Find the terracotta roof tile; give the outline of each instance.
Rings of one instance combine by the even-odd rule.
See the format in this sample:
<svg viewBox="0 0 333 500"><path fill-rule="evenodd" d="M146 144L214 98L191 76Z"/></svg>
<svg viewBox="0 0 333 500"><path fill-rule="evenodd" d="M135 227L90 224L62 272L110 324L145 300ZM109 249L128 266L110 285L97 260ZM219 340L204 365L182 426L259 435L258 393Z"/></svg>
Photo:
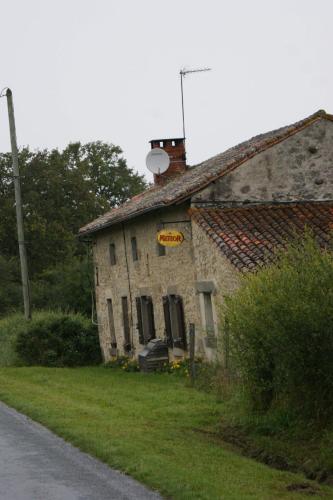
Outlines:
<svg viewBox="0 0 333 500"><path fill-rule="evenodd" d="M163 186L153 186L144 192L135 196L129 201L97 218L80 229L80 235L92 233L114 224L119 223L159 208L168 206L186 199L206 186L216 179L224 175L257 154L278 143L320 119L333 120L333 116L321 110L311 116L296 123L252 138L189 169Z"/></svg>
<svg viewBox="0 0 333 500"><path fill-rule="evenodd" d="M321 246L326 246L330 239L333 226L333 202L308 202L298 203L264 204L231 208L191 208L190 212L192 219L207 233L208 237L214 241L223 253L238 270L245 271L252 269L257 266L261 266L274 261L274 254L277 249L283 248L290 239L307 227L311 230Z"/></svg>

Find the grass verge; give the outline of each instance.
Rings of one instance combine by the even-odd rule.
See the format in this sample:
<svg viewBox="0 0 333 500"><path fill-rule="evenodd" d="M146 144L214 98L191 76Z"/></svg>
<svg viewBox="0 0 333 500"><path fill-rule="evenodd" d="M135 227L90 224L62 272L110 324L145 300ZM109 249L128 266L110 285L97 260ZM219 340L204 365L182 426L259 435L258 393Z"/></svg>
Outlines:
<svg viewBox="0 0 333 500"><path fill-rule="evenodd" d="M333 426L331 421L313 421L302 418L298 413L293 414L282 407L273 408L266 413L256 413L250 408L242 391L235 389L236 396L232 397L223 405L221 413L221 420L216 428L216 435L222 440L235 444L245 455L250 456L284 470L301 471L308 479L315 479L320 482L326 482L333 486Z"/></svg>
<svg viewBox="0 0 333 500"><path fill-rule="evenodd" d="M182 379L166 375L149 375L99 368L70 369L48 368L0 368L0 397L3 401L35 419L83 450L99 458L111 466L127 473L170 498L182 500L197 499L257 500L294 499L306 498L311 492L313 498L333 498L333 489L308 482L305 488L303 476L275 470L235 453L230 446L207 438L206 433L215 428L220 420L223 404L216 401L213 396L185 387Z"/></svg>

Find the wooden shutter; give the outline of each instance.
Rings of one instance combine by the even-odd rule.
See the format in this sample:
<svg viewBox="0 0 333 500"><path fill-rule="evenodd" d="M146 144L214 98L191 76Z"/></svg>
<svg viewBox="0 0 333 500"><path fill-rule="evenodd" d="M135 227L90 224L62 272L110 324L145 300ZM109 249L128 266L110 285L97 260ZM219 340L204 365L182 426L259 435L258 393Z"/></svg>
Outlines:
<svg viewBox="0 0 333 500"><path fill-rule="evenodd" d="M116 348L117 347L117 343L116 339L114 321L113 308L112 301L111 299L107 299L108 316L109 326L110 335L111 341L111 346L112 348Z"/></svg>
<svg viewBox="0 0 333 500"><path fill-rule="evenodd" d="M164 296L162 299L163 303L164 318L165 326L165 336L167 344L171 349L173 347L173 343L171 327L170 313L169 298L168 296Z"/></svg>
<svg viewBox="0 0 333 500"><path fill-rule="evenodd" d="M122 297L122 308L123 316L124 336L124 349L125 351L129 351L131 350L130 329L129 319L128 308L128 302L127 297Z"/></svg>
<svg viewBox="0 0 333 500"><path fill-rule="evenodd" d="M150 297L145 297L147 306L148 326L148 334L149 338L146 340L150 341L156 337L155 327L154 316L154 312L152 298Z"/></svg>
<svg viewBox="0 0 333 500"><path fill-rule="evenodd" d="M141 299L142 322L143 328L143 334L145 343L148 343L151 339L155 338L155 332L154 313L152 300L150 296L142 296Z"/></svg>
<svg viewBox="0 0 333 500"><path fill-rule="evenodd" d="M181 296L176 295L174 299L175 301L177 313L177 317L179 332L179 336L181 340L181 346L185 351L187 348L186 331L184 315L183 301Z"/></svg>
<svg viewBox="0 0 333 500"><path fill-rule="evenodd" d="M139 343L144 345L145 341L143 329L142 313L141 302L141 298L139 297L136 298L137 319L137 327L139 338Z"/></svg>
<svg viewBox="0 0 333 500"><path fill-rule="evenodd" d="M171 325L172 338L174 347L178 347L182 349L186 349L187 345L186 340L186 334L184 316L183 306L183 302L181 297L177 295L170 295L169 298L170 315Z"/></svg>

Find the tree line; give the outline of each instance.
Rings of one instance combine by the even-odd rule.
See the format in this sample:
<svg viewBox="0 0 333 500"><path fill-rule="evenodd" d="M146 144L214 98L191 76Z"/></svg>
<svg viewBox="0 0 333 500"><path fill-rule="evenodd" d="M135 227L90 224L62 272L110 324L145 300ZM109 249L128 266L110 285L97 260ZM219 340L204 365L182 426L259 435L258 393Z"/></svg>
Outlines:
<svg viewBox="0 0 333 500"><path fill-rule="evenodd" d="M87 256L87 247L77 238L78 228L145 189L146 185L144 178L127 165L120 147L106 142L97 141L84 144L72 143L62 150L57 149L32 151L28 146L19 150L19 160L24 216L24 224L33 302L33 306L41 308L56 307L89 313L91 305L90 292L90 265ZM20 308L22 303L17 238L12 161L10 153L0 153L0 316Z"/></svg>

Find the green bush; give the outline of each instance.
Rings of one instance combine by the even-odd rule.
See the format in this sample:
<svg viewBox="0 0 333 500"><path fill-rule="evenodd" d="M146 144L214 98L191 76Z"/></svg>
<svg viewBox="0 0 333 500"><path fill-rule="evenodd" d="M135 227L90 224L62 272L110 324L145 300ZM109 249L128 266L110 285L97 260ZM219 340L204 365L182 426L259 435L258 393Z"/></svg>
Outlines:
<svg viewBox="0 0 333 500"><path fill-rule="evenodd" d="M18 333L15 344L16 353L23 364L28 365L57 366L75 366L97 364L101 362L101 355L96 327L88 319L81 315L77 314L68 314L51 312L37 315L29 322L25 322L23 329Z"/></svg>
<svg viewBox="0 0 333 500"><path fill-rule="evenodd" d="M276 263L244 278L243 286L231 297L227 300L226 319L230 338L231 360L245 383L257 407L265 410L276 404L284 405L292 410L296 409L312 418L324 417L333 414L333 252L321 250L310 234L306 234L304 239L299 239L290 244L286 251L278 255Z"/></svg>

